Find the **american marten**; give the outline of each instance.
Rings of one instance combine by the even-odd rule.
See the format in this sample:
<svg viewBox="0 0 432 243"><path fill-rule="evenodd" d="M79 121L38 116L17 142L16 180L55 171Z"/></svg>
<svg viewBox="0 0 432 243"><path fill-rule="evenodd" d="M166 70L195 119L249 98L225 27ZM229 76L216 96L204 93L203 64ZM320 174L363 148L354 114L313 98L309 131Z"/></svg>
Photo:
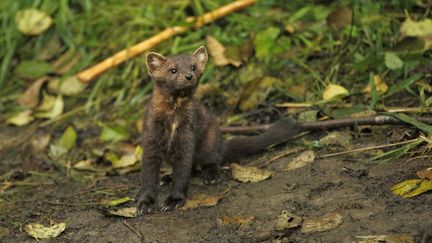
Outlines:
<svg viewBox="0 0 432 243"><path fill-rule="evenodd" d="M220 164L226 162L234 162L248 155L261 152L271 145L282 142L290 136L294 131L291 123L281 120L260 135L247 137L237 137L224 142L222 138L217 118L208 112L204 106L193 96L208 61L208 55L205 47L201 46L191 55L186 54L166 57L154 52L147 53L146 64L149 73L154 83L152 97L145 114L144 121L144 131L142 144L144 149L142 160L141 188L138 195L138 214L151 212L156 209L159 180L159 172L161 164L165 161L173 166L172 183L172 191L161 207L161 211L169 211L182 206L185 202L192 170L201 169L200 176L205 184L212 184L220 182Z"/></svg>

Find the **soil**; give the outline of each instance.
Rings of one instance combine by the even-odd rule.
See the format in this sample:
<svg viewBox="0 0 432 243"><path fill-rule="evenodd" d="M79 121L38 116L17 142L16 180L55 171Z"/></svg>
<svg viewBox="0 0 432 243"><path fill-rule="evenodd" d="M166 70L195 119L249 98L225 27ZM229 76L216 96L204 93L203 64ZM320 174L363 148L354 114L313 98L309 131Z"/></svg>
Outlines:
<svg viewBox="0 0 432 243"><path fill-rule="evenodd" d="M432 242L432 193L426 193L407 199L392 194L390 187L406 179L417 178L416 171L432 166L430 159L418 158L408 155L388 163L372 163L368 162L376 151L372 151L356 153L326 158L316 158L312 164L290 171L283 169L298 153L283 157L272 162L267 168L275 172L269 180L253 183L243 183L235 181L230 177L228 169L224 170L224 179L220 184L212 186L202 185L198 179L194 179L191 186L189 196L201 194L216 195L230 189L216 206L212 207L176 211L165 213L157 212L136 218L109 217L102 213L103 206L97 204L101 199L113 199L128 196L133 198L138 190L139 172L134 172L123 175L110 175L102 180L89 181L85 183L68 178L65 172L52 172L51 185L38 184L8 188L1 193L0 226L9 230L0 235L0 242L32 242L36 241L24 232L24 225L31 222L38 222L46 225L52 222L67 222L67 229L61 234L47 242L263 242L353 242L355 236L407 234L415 238L415 242ZM322 232L303 233L297 228L277 232L274 227L275 220L284 210L305 218L336 212L343 216L343 223L336 227ZM357 135L348 148L335 147L315 149L316 157L333 152L390 143L389 133L399 131L400 127L380 127L372 129L371 133ZM241 162L244 165L258 165L301 143L301 138L283 146L279 146L264 154ZM11 150L3 154L0 170L3 174L12 169L23 168L22 155ZM255 216L251 223L242 225L225 224L221 223L221 216ZM323 132L309 135L304 138L309 141L322 137L327 133ZM161 186L160 202L167 196L168 186ZM118 207L135 206L133 202Z"/></svg>

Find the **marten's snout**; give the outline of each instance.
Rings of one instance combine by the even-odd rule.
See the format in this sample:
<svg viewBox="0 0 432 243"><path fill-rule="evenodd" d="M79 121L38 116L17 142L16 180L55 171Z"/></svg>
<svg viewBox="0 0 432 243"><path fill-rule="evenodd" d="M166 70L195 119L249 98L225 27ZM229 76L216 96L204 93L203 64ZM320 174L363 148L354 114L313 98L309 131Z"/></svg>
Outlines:
<svg viewBox="0 0 432 243"><path fill-rule="evenodd" d="M192 80L193 76L192 74L188 73L185 75L185 78L188 80Z"/></svg>

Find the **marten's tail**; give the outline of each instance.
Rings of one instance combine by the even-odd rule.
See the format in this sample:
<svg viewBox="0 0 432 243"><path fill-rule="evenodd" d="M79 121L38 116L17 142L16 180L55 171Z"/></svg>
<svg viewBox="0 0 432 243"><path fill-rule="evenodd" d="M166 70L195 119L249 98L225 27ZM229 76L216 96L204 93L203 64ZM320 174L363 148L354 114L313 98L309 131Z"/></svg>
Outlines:
<svg viewBox="0 0 432 243"><path fill-rule="evenodd" d="M265 151L269 146L277 144L286 141L296 135L301 131L301 127L297 125L295 121L291 119L282 119L271 126L263 133L259 135L255 136L244 136L236 137L232 139L225 141L223 145L223 162L226 163L233 162L237 162L241 159L251 155L259 153Z"/></svg>

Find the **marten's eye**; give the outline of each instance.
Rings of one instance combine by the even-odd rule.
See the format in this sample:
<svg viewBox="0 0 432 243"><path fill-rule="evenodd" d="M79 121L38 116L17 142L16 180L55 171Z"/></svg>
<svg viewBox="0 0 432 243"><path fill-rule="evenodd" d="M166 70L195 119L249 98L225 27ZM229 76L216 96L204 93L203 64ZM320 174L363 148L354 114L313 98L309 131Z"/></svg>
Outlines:
<svg viewBox="0 0 432 243"><path fill-rule="evenodd" d="M194 65L193 64L191 68L193 72L194 71L196 70L196 66Z"/></svg>
<svg viewBox="0 0 432 243"><path fill-rule="evenodd" d="M171 68L170 71L173 75L174 74L177 72L177 69L173 68Z"/></svg>

